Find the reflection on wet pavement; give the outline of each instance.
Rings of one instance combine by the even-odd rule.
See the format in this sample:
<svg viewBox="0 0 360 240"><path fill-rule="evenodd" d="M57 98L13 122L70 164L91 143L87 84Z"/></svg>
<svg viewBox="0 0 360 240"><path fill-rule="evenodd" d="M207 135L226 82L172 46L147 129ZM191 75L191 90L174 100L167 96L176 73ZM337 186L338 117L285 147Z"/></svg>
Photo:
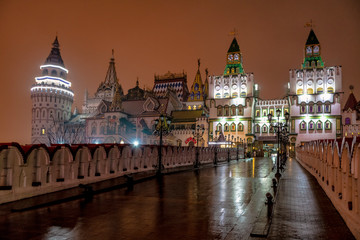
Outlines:
<svg viewBox="0 0 360 240"><path fill-rule="evenodd" d="M273 162L270 158L257 158L219 166L215 168L205 168L195 172L185 172L163 176L161 180L150 180L134 185L133 190L120 189L94 196L90 201L80 200L73 201L49 207L18 213L14 213L1 217L0 222L1 239L143 239L247 239L257 215L264 203L265 193L269 190L271 183L271 173Z"/></svg>

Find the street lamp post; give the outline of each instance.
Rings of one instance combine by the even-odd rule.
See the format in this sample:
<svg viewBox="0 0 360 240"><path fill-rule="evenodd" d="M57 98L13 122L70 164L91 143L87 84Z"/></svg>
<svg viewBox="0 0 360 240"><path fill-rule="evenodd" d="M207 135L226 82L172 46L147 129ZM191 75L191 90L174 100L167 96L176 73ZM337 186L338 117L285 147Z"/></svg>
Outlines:
<svg viewBox="0 0 360 240"><path fill-rule="evenodd" d="M197 147L196 145L195 166L193 167L198 168L199 168L200 165L199 160L199 148L198 150L199 144L199 140L203 137L205 129L203 128L205 127L200 127L200 125L197 125L195 129L193 131L193 135L196 140Z"/></svg>
<svg viewBox="0 0 360 240"><path fill-rule="evenodd" d="M155 128L154 135L155 135L159 136L160 140L159 138L158 155L158 160L157 173L156 171L157 176L160 176L162 173L162 149L163 139L162 141L163 135L168 135L170 129L171 119L161 114L159 118L155 120Z"/></svg>
<svg viewBox="0 0 360 240"><path fill-rule="evenodd" d="M277 123L276 121L274 125L272 125L272 117L273 117L271 113L268 114L268 120L272 128L273 127L274 128L276 133L277 133L277 141L278 145L277 150L277 171L275 175L275 176L278 180L281 176L280 171L280 136L284 134L282 133L287 131L287 126L290 115L287 111L285 114L285 123L280 122L281 109L277 109L276 111Z"/></svg>

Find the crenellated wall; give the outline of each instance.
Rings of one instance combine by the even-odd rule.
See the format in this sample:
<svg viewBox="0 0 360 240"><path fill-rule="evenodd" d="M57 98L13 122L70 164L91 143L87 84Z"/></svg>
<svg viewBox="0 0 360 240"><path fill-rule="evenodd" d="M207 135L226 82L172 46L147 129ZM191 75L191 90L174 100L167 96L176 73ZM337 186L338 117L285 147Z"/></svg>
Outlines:
<svg viewBox="0 0 360 240"><path fill-rule="evenodd" d="M324 140L308 142L303 146L296 148L296 154L297 160L315 177L335 206L356 238L356 239L360 239L360 203L359 199L360 185L359 181L360 169L360 140L355 138L351 138L334 140Z"/></svg>
<svg viewBox="0 0 360 240"><path fill-rule="evenodd" d="M158 162L158 146L146 145L135 147L132 145L106 144L98 145L94 144L80 145L54 145L50 147L43 145L28 145L22 146L16 143L0 144L0 204L37 196L78 187L81 184L92 184L133 174L140 173L148 173L148 176L155 175ZM164 172L170 172L193 168L195 160L196 147L186 147L164 146L162 149L162 161L164 168ZM218 162L222 162L237 159L237 149L209 148L199 148L199 160L201 164L213 164L216 156Z"/></svg>

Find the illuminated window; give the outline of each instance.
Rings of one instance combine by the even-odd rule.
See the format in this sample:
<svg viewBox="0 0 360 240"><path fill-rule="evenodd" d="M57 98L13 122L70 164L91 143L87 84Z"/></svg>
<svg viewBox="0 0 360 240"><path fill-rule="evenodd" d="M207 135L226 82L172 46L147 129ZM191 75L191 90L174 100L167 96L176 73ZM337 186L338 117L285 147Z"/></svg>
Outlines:
<svg viewBox="0 0 360 240"><path fill-rule="evenodd" d="M317 93L323 93L323 89L324 88L321 87L317 88Z"/></svg>
<svg viewBox="0 0 360 240"><path fill-rule="evenodd" d="M193 105L193 110L196 110L196 105Z"/></svg>
<svg viewBox="0 0 360 240"><path fill-rule="evenodd" d="M267 110L263 110L263 115L261 116L266 117L267 117Z"/></svg>
<svg viewBox="0 0 360 240"><path fill-rule="evenodd" d="M231 116L235 116L236 114L236 109L235 105L232 105L230 109L230 114Z"/></svg>
<svg viewBox="0 0 360 240"><path fill-rule="evenodd" d="M301 105L300 108L300 112L301 114L305 114L306 112L306 106L305 105Z"/></svg>
<svg viewBox="0 0 360 240"><path fill-rule="evenodd" d="M238 92L233 92L232 94L232 98L237 98L238 96Z"/></svg>
<svg viewBox="0 0 360 240"><path fill-rule="evenodd" d="M219 106L217 108L217 116L222 116L223 112L222 108L223 107Z"/></svg>
<svg viewBox="0 0 360 240"><path fill-rule="evenodd" d="M300 87L297 91L297 95L302 95L303 93L303 89L301 88Z"/></svg>
<svg viewBox="0 0 360 240"><path fill-rule="evenodd" d="M308 109L309 109L308 113L314 113L314 105L312 104L310 104Z"/></svg>
<svg viewBox="0 0 360 240"><path fill-rule="evenodd" d="M244 125L241 123L239 123L238 126L238 131L243 132L244 129Z"/></svg>
<svg viewBox="0 0 360 240"><path fill-rule="evenodd" d="M224 126L224 132L229 132L229 125L227 122Z"/></svg>
<svg viewBox="0 0 360 240"><path fill-rule="evenodd" d="M225 106L224 109L224 116L229 116L229 106Z"/></svg>
<svg viewBox="0 0 360 240"><path fill-rule="evenodd" d="M239 116L243 116L244 112L243 114L243 107L240 105L239 104L238 110L238 114Z"/></svg>
<svg viewBox="0 0 360 240"><path fill-rule="evenodd" d="M317 113L322 113L322 106L319 102L317 105Z"/></svg>
<svg viewBox="0 0 360 240"><path fill-rule="evenodd" d="M319 120L316 125L316 129L318 130L322 130L323 126L323 123Z"/></svg>
<svg viewBox="0 0 360 240"><path fill-rule="evenodd" d="M45 135L46 131L45 132L45 128L41 128L41 135Z"/></svg>
<svg viewBox="0 0 360 240"><path fill-rule="evenodd" d="M188 110L191 110L192 109L191 106L188 106Z"/></svg>
<svg viewBox="0 0 360 240"><path fill-rule="evenodd" d="M315 129L315 125L313 121L310 121L309 124L309 130L314 130Z"/></svg>
<svg viewBox="0 0 360 240"><path fill-rule="evenodd" d="M222 125L220 122L216 127L217 132L222 132Z"/></svg>
<svg viewBox="0 0 360 240"><path fill-rule="evenodd" d="M200 99L200 92L197 92L196 95L196 99Z"/></svg>
<svg viewBox="0 0 360 240"><path fill-rule="evenodd" d="M327 130L331 130L332 123L328 120L325 122L325 129Z"/></svg>
<svg viewBox="0 0 360 240"><path fill-rule="evenodd" d="M328 87L327 90L328 93L334 93L334 88L332 87Z"/></svg>
<svg viewBox="0 0 360 240"><path fill-rule="evenodd" d="M260 131L260 127L257 123L255 126L255 133L259 133Z"/></svg>
<svg viewBox="0 0 360 240"><path fill-rule="evenodd" d="M307 94L313 94L313 89L312 88L308 88L307 90Z"/></svg>
<svg viewBox="0 0 360 240"><path fill-rule="evenodd" d="M224 93L224 98L229 98L230 97L229 93Z"/></svg>
<svg viewBox="0 0 360 240"><path fill-rule="evenodd" d="M195 83L194 90L197 91L199 90L199 84L197 83Z"/></svg>
<svg viewBox="0 0 360 240"><path fill-rule="evenodd" d="M221 94L219 93L218 92L215 96L215 98L221 98Z"/></svg>
<svg viewBox="0 0 360 240"><path fill-rule="evenodd" d="M330 113L331 111L331 109L330 104L326 104L325 107L324 112L326 113Z"/></svg>
<svg viewBox="0 0 360 240"><path fill-rule="evenodd" d="M270 109L270 113L273 117L274 115L274 109Z"/></svg>
<svg viewBox="0 0 360 240"><path fill-rule="evenodd" d="M231 131L234 132L236 131L236 125L237 124L233 123L231 125Z"/></svg>
<svg viewBox="0 0 360 240"><path fill-rule="evenodd" d="M242 91L240 95L240 97L246 97L246 92L244 91Z"/></svg>
<svg viewBox="0 0 360 240"><path fill-rule="evenodd" d="M255 115L256 117L260 117L260 110L256 110L256 114Z"/></svg>
<svg viewBox="0 0 360 240"><path fill-rule="evenodd" d="M306 130L306 122L304 121L303 120L300 124L300 130L304 130L302 131Z"/></svg>
<svg viewBox="0 0 360 240"><path fill-rule="evenodd" d="M268 131L268 127L265 125L263 125L262 130L263 133L267 133Z"/></svg>

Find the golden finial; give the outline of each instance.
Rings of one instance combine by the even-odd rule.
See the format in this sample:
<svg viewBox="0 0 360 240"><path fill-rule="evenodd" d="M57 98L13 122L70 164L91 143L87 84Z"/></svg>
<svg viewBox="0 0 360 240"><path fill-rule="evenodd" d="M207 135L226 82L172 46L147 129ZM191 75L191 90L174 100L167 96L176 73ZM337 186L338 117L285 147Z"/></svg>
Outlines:
<svg viewBox="0 0 360 240"><path fill-rule="evenodd" d="M312 19L310 19L310 22L306 22L304 26L306 29L308 27L313 28L314 25L313 24Z"/></svg>
<svg viewBox="0 0 360 240"><path fill-rule="evenodd" d="M229 34L229 36L234 36L235 38L238 34L237 30L236 29L235 27L233 30L233 32L232 30Z"/></svg>

